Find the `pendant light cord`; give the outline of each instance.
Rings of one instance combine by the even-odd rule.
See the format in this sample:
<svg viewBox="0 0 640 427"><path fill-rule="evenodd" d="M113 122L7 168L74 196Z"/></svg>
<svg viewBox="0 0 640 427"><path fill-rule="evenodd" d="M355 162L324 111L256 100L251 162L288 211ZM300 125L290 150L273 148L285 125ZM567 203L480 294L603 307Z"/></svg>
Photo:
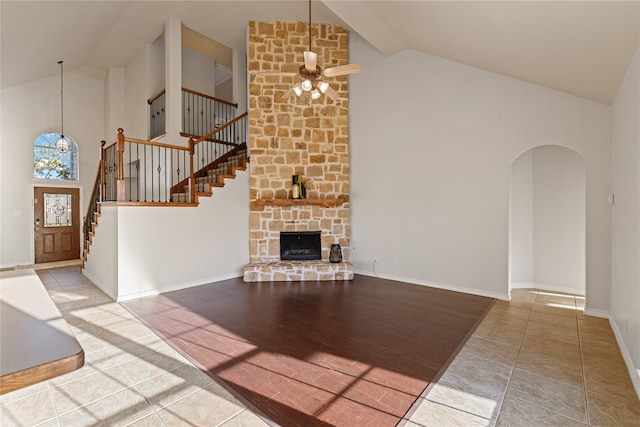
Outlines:
<svg viewBox="0 0 640 427"><path fill-rule="evenodd" d="M309 47L309 51L312 51L311 46L312 42L311 41L311 0L309 0L309 20L308 29Z"/></svg>
<svg viewBox="0 0 640 427"><path fill-rule="evenodd" d="M64 138L64 113L63 92L63 61L59 61L60 66L61 84L61 133L61 137Z"/></svg>

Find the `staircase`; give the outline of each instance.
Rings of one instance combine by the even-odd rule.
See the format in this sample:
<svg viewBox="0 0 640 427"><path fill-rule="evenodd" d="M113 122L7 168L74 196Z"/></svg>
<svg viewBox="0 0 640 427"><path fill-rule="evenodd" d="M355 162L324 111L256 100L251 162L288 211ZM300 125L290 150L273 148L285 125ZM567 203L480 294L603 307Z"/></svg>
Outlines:
<svg viewBox="0 0 640 427"><path fill-rule="evenodd" d="M199 197L211 197L213 188L224 188L226 179L234 179L238 171L246 171L249 160L246 141L236 144L215 138L213 134L231 126L244 127L246 112L207 135L197 139L191 138L189 147L184 148L125 137L121 128L116 142L106 148L103 140L102 156L88 209L84 221L84 233L85 237L82 256L83 269L89 254L101 213L101 202L115 202L122 206L181 206L190 207L197 206ZM154 150L163 150L165 159L180 159L175 162L166 162L163 166L175 164L176 168L183 168L182 177L186 168L188 178L182 180L175 185L165 184L167 196L163 201L139 201L127 199L105 197L105 195L118 193L117 182L125 183L120 176L116 177L118 173L122 173L124 162L131 158L128 152L142 153L147 149L142 146L150 147ZM190 183L191 179L189 161L193 165L196 161L195 153L203 164L205 156L193 148L201 142L215 144L220 147L233 147L227 151L214 149L207 153L209 157L212 152L227 152L221 155L214 154L210 163L192 173L196 188L192 191ZM155 158L156 165L162 155L158 154ZM161 176L159 171L156 177Z"/></svg>
<svg viewBox="0 0 640 427"><path fill-rule="evenodd" d="M213 188L219 188L224 187L225 179L234 179L237 171L242 171L246 170L249 159L246 146L246 142L235 148L228 153L198 171L194 174L196 183L195 193L197 202L197 197L211 197ZM189 182L181 185L177 185L178 189L172 191L171 197L171 201L185 203L189 202L191 191Z"/></svg>

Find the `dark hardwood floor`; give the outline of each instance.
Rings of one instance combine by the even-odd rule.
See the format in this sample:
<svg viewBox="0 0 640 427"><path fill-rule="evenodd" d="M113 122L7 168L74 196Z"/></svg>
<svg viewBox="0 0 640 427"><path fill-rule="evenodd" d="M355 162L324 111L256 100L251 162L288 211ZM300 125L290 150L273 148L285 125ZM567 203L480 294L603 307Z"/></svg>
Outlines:
<svg viewBox="0 0 640 427"><path fill-rule="evenodd" d="M243 283L239 278L126 302L124 306L186 355L225 383L246 401L282 426L394 426L399 422L414 402L458 350L493 303L493 299L398 282L356 275L352 282Z"/></svg>

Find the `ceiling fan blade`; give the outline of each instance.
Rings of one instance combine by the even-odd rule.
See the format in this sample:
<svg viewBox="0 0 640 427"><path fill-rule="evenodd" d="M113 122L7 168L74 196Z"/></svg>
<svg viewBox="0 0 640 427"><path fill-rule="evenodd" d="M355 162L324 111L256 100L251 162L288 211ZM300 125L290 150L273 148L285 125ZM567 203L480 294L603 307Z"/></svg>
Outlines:
<svg viewBox="0 0 640 427"><path fill-rule="evenodd" d="M304 54L304 68L310 71L314 71L316 70L317 60L317 54L311 51L305 51Z"/></svg>
<svg viewBox="0 0 640 427"><path fill-rule="evenodd" d="M330 87L329 86L325 92L325 95L331 99L335 101L338 97L338 93L332 88Z"/></svg>
<svg viewBox="0 0 640 427"><path fill-rule="evenodd" d="M351 74L355 74L361 72L361 68L359 64L346 64L348 65L339 66L327 69L324 70L323 75L326 77L334 77L346 75Z"/></svg>
<svg viewBox="0 0 640 427"><path fill-rule="evenodd" d="M282 97L282 99L287 99L294 93L292 88L290 89L286 92L285 93Z"/></svg>

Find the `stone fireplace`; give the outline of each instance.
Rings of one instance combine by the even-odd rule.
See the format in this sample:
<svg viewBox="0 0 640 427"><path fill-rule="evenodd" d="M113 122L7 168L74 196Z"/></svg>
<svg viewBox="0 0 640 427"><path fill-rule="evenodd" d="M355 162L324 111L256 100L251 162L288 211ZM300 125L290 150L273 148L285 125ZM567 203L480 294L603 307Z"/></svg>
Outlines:
<svg viewBox="0 0 640 427"><path fill-rule="evenodd" d="M339 97L334 101L325 97L312 101L307 97L282 99L295 80L291 77L271 76L262 71L296 71L304 61L303 52L308 49L307 24L298 22L251 22L248 64L250 74L249 123L250 179L250 263L245 268L244 281L349 280L353 278L353 268L349 260L350 227L349 172L348 77L340 77L327 80ZM315 23L312 27L312 50L318 53L318 64L324 68L348 64L348 33L340 27ZM280 232L320 232L320 260L280 260ZM292 199L292 175L300 175L306 186L307 199ZM340 244L343 254L343 262L329 263L330 246L335 243Z"/></svg>

